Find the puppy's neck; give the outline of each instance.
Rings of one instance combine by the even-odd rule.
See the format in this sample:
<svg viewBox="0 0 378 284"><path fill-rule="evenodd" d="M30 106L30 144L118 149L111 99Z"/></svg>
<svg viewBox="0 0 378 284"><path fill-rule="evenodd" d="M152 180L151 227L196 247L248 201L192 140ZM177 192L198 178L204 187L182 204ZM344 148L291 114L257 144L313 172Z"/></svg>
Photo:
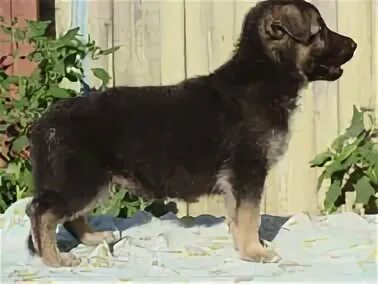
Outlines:
<svg viewBox="0 0 378 284"><path fill-rule="evenodd" d="M299 89L306 85L307 81L307 78L297 70L294 66L292 67L272 62L270 58L263 56L252 55L248 57L242 57L240 54L236 53L233 58L217 69L212 75L220 84L227 87L256 84L266 82L284 87L292 87L296 86Z"/></svg>
<svg viewBox="0 0 378 284"><path fill-rule="evenodd" d="M236 53L232 59L220 67L210 76L214 83L213 85L223 97L244 97L243 100L246 103L256 104L257 101L268 101L271 106L275 108L281 108L291 111L296 107L300 89L304 87L307 81L305 77L294 68L274 63L269 58L261 56L241 57ZM259 88L264 85L264 93L254 92L251 97L248 89Z"/></svg>

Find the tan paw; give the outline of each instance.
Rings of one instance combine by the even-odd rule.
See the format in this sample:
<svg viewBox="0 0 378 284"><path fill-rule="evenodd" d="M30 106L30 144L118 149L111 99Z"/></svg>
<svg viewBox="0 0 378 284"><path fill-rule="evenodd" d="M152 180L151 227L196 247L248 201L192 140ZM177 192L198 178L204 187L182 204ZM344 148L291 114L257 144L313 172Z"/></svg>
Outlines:
<svg viewBox="0 0 378 284"><path fill-rule="evenodd" d="M69 267L76 266L80 264L80 259L76 258L72 253L60 253L58 254L53 256L53 255L46 257L42 258L43 263L46 265L50 267Z"/></svg>
<svg viewBox="0 0 378 284"><path fill-rule="evenodd" d="M81 261L80 260L79 258L75 258L77 257L71 253L60 253L60 260L61 266L65 266L70 267L79 265Z"/></svg>
<svg viewBox="0 0 378 284"><path fill-rule="evenodd" d="M81 242L86 245L93 246L103 243L103 241L106 241L108 243L113 243L116 239L111 231L105 231L101 232L97 232L89 233L84 234L82 238L81 237Z"/></svg>
<svg viewBox="0 0 378 284"><path fill-rule="evenodd" d="M262 247L259 243L259 245L251 246L239 251L240 257L242 260L254 262L273 263L281 261L281 257L271 249L266 248Z"/></svg>

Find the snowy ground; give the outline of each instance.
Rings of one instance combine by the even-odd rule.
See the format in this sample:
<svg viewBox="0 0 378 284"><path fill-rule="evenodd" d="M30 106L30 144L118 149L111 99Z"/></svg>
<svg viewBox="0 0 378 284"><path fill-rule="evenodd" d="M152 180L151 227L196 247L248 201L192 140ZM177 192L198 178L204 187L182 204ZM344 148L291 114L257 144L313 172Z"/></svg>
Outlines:
<svg viewBox="0 0 378 284"><path fill-rule="evenodd" d="M16 203L4 214L0 216L0 261L1 283L20 281L28 281L60 283L89 281L93 283L104 282L129 283L152 282L205 282L209 283L268 282L282 281L289 282L332 282L336 281L374 283L377 278L377 232L378 216L361 217L352 213L346 213L324 217L312 217L302 214L297 215L287 220L277 218L275 222L286 222L270 245L281 255L282 259L278 264L259 264L239 261L223 219L210 216L203 216L183 221L171 213L158 219L145 212L141 212L129 219L119 219L106 216L94 217L90 219L91 224L99 230L113 230L120 239L114 246L109 246L105 243L96 247L90 247L79 244L64 229L60 228L59 235L59 244L63 250L70 250L82 260L80 266L73 268L49 268L44 266L39 259L30 257L26 249L26 240L30 224L24 212L27 199ZM268 239L275 235L273 223L272 230L263 232ZM274 220L265 216L262 222L263 227Z"/></svg>

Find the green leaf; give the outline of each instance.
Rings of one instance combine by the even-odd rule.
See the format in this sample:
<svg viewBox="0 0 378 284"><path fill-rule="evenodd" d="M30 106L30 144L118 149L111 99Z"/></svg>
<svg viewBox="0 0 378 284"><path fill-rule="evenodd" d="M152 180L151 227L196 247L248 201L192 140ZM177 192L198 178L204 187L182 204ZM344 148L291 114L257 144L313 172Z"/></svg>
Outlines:
<svg viewBox="0 0 378 284"><path fill-rule="evenodd" d="M356 191L356 201L354 202L358 203L367 204L371 196L375 194L375 191L370 182L369 178L367 176L363 176L357 183L354 187Z"/></svg>
<svg viewBox="0 0 378 284"><path fill-rule="evenodd" d="M98 53L102 55L107 55L113 53L119 49L120 47L121 46L118 46L104 50L102 50Z"/></svg>
<svg viewBox="0 0 378 284"><path fill-rule="evenodd" d="M19 77L18 86L18 93L21 98L23 98L25 95L25 81L23 77Z"/></svg>
<svg viewBox="0 0 378 284"><path fill-rule="evenodd" d="M13 141L12 146L12 151L17 152L17 153L22 151L26 147L29 145L29 141L27 137L24 135L18 137Z"/></svg>
<svg viewBox="0 0 378 284"><path fill-rule="evenodd" d="M54 72L59 74L60 75L64 75L65 73L65 65L63 60L57 60L54 62L54 66L53 70Z"/></svg>
<svg viewBox="0 0 378 284"><path fill-rule="evenodd" d="M32 39L44 36L46 34L46 30L48 27L50 23L50 21L33 21L27 20L28 32L28 37Z"/></svg>
<svg viewBox="0 0 378 284"><path fill-rule="evenodd" d="M374 124L374 115L370 112L372 111L365 111L363 114L363 122L365 131L370 131L372 128Z"/></svg>
<svg viewBox="0 0 378 284"><path fill-rule="evenodd" d="M372 141L373 146L372 147L372 151L376 153L378 153L378 143L375 142L374 144ZM378 159L377 160L378 162Z"/></svg>
<svg viewBox="0 0 378 284"><path fill-rule="evenodd" d="M14 175L15 178L18 179L20 175L20 164L19 164L15 162L12 162L8 164L6 169L5 170L6 173L9 174Z"/></svg>
<svg viewBox="0 0 378 284"><path fill-rule="evenodd" d="M17 17L13 17L11 20L11 25L13 26L17 24L18 22L18 18Z"/></svg>
<svg viewBox="0 0 378 284"><path fill-rule="evenodd" d="M325 201L327 202L327 206L325 202L325 207L327 207L333 206L338 197L341 195L342 191L341 185L341 181L340 180L337 180L333 181L329 189L326 193L326 196Z"/></svg>
<svg viewBox="0 0 378 284"><path fill-rule="evenodd" d="M362 133L365 129L363 119L363 112L359 111L354 105L353 110L353 114L352 121L350 127L346 130L346 134L350 136L351 137L356 137Z"/></svg>
<svg viewBox="0 0 378 284"><path fill-rule="evenodd" d="M349 138L347 135L343 134L336 138L332 144L331 148L335 150L336 151L340 151L342 148L344 144Z"/></svg>
<svg viewBox="0 0 378 284"><path fill-rule="evenodd" d="M350 144L352 145L348 145L344 147L339 157L337 158L342 162L346 159L357 149L358 145L354 144Z"/></svg>
<svg viewBox="0 0 378 284"><path fill-rule="evenodd" d="M17 76L10 76L8 77L4 80L0 81L0 83L7 91L9 87L9 85L13 84L17 85L19 81L19 77Z"/></svg>
<svg viewBox="0 0 378 284"><path fill-rule="evenodd" d="M366 172L366 173L371 180L373 184L378 185L378 174L377 176L378 170L378 166L377 164L375 168L374 166L369 167L367 171ZM376 172L377 170L377 173Z"/></svg>
<svg viewBox="0 0 378 284"><path fill-rule="evenodd" d="M75 27L75 28L68 30L62 37L58 38L58 41L66 44L71 41L77 36L80 29L79 27Z"/></svg>
<svg viewBox="0 0 378 284"><path fill-rule="evenodd" d="M25 97L21 98L20 100L16 100L14 106L18 109L22 109L30 104L29 103L29 102L27 98Z"/></svg>
<svg viewBox="0 0 378 284"><path fill-rule="evenodd" d="M47 94L53 97L58 98L67 98L71 97L71 96L70 92L66 89L54 86L52 86L47 92Z"/></svg>
<svg viewBox="0 0 378 284"><path fill-rule="evenodd" d="M26 34L26 32L25 31L20 29L16 29L15 34L14 32L14 36L17 41L21 41L21 42L25 40Z"/></svg>
<svg viewBox="0 0 378 284"><path fill-rule="evenodd" d="M7 109L5 105L4 104L0 102L0 117L4 115L5 115Z"/></svg>
<svg viewBox="0 0 378 284"><path fill-rule="evenodd" d="M32 172L25 168L20 178L21 184L25 186L30 190L33 190L33 179Z"/></svg>
<svg viewBox="0 0 378 284"><path fill-rule="evenodd" d="M333 174L337 172L345 170L344 166L341 163L339 159L338 159L336 160L335 160L330 164L326 167L325 172L325 177L329 178Z"/></svg>
<svg viewBox="0 0 378 284"><path fill-rule="evenodd" d="M109 75L104 69L100 68L92 68L92 71L94 75L102 81L102 87L106 87L106 86L109 82L111 77Z"/></svg>
<svg viewBox="0 0 378 284"><path fill-rule="evenodd" d="M0 25L0 28L5 34L10 35L12 34L12 28Z"/></svg>
<svg viewBox="0 0 378 284"><path fill-rule="evenodd" d="M325 163L331 160L333 156L332 153L328 152L324 152L316 156L310 163L311 167L323 167Z"/></svg>
<svg viewBox="0 0 378 284"><path fill-rule="evenodd" d="M0 196L0 212L4 212L7 208L8 206L2 198Z"/></svg>
<svg viewBox="0 0 378 284"><path fill-rule="evenodd" d="M28 55L28 59L31 61L36 62L38 63L43 61L44 59L43 53L40 51L37 50L33 52Z"/></svg>
<svg viewBox="0 0 378 284"><path fill-rule="evenodd" d="M321 188L321 184L322 185L326 175L326 172L324 172L319 176L317 185L316 189L317 191Z"/></svg>

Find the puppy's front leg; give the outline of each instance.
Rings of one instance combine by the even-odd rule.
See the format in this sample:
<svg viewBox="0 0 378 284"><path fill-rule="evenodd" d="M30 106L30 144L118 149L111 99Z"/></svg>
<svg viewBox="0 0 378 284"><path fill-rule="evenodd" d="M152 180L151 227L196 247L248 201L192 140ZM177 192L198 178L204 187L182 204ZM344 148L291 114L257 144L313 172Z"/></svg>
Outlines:
<svg viewBox="0 0 378 284"><path fill-rule="evenodd" d="M266 158L264 159L258 148L254 149L248 144L239 146L236 151L233 160L229 166L229 186L226 192L226 205L229 215L229 222L230 230L233 236L235 248L239 250L240 258L244 260L258 262L276 262L281 259L275 252L261 245L259 237L259 229L261 220L260 213L260 203L267 172Z"/></svg>
<svg viewBox="0 0 378 284"><path fill-rule="evenodd" d="M241 200L240 203L236 209L236 219L232 225L232 232L238 248L239 250L240 258L247 261L262 262L276 262L280 260L280 258L273 250L266 248L262 246L259 240L259 234L258 234L260 222L260 208L259 204L254 201L246 200Z"/></svg>

